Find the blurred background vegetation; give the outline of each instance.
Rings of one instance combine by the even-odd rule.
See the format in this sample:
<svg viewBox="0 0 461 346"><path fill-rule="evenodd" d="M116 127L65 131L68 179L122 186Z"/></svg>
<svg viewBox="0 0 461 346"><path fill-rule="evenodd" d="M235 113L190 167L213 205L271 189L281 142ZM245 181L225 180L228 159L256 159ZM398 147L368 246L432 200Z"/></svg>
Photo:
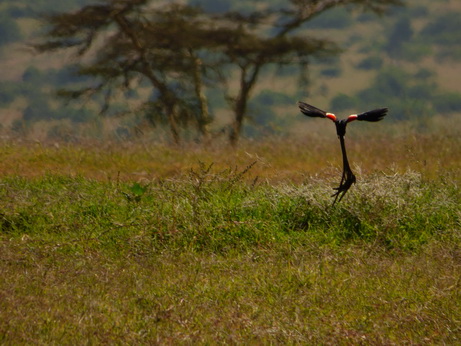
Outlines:
<svg viewBox="0 0 461 346"><path fill-rule="evenodd" d="M292 135L302 132L308 121L298 111L295 101L302 100L338 114L354 113L377 107L390 107L391 121L412 121L423 124L430 117L458 117L461 113L461 45L461 3L456 0L408 0L405 7L395 7L385 16L359 12L347 7L334 8L314 18L301 30L307 35L327 38L337 43L343 50L339 55L309 60L308 80L299 85L300 71L299 67L269 65L264 68L249 103L248 116L244 124L243 136L256 139L273 135ZM2 67L0 78L0 132L3 137L72 142L94 139L126 140L141 137L156 140L168 140L168 132L159 125L152 130L147 129L140 116L129 112L131 105L142 95L153 93L150 85L142 85L125 93L104 117L99 114L99 109L104 102L103 97L87 102L66 102L57 96L57 89L83 86L89 77L76 75L76 61L65 52L54 54L35 54L30 45L43 35L46 29L38 19L44 14L72 10L90 4L91 0L5 0L0 5L0 63ZM221 88L207 87L206 93L212 120L211 129L218 135L229 122L229 106ZM190 4L201 6L209 12L238 11L242 12L261 5L261 1L202 0L189 0ZM196 140L196 132L185 127L181 136L189 140ZM273 0L264 2L276 7L283 0Z"/></svg>

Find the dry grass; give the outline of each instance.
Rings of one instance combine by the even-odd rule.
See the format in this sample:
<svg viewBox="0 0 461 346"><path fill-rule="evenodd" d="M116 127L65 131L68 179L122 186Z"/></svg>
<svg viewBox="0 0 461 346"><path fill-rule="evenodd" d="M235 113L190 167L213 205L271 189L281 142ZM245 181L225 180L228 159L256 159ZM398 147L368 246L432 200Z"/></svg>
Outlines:
<svg viewBox="0 0 461 346"><path fill-rule="evenodd" d="M100 180L115 179L130 180L162 178L177 176L190 169L197 166L198 162L214 163L217 168L223 169L236 166L243 167L256 160L256 165L252 170L252 179L255 175L272 182L281 181L302 181L308 176L338 175L341 168L341 156L339 144L333 126L322 122L304 121L298 128L298 132L289 138L272 138L259 142L243 140L238 149L230 149L225 142L215 143L207 147L196 144L187 143L180 147L159 144L133 143L94 143L50 145L42 143L5 143L0 149L1 164L0 169L0 176L18 175L28 177L40 176L47 174L79 175ZM377 171L402 173L411 170L419 171L426 178L434 179L449 172L458 177L461 164L461 140L459 136L460 129L456 117L445 120L437 117L419 124L409 123L390 124L382 123L372 126L365 124L349 127L346 142L350 160L354 168L366 174Z"/></svg>

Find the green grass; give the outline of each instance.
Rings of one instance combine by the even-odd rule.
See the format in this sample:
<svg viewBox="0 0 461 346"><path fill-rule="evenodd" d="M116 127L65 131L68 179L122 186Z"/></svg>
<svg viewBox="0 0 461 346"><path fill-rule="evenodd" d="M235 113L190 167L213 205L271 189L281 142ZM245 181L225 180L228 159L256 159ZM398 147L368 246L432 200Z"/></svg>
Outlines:
<svg viewBox="0 0 461 346"><path fill-rule="evenodd" d="M461 337L460 237L461 215L459 209L461 194L457 180L448 173L436 180L427 180L418 172L358 175L359 181L339 205L332 208L330 195L336 180L310 178L301 183L285 182L272 183L253 179L251 160L246 167L222 169L210 164L198 164L178 175L138 182L115 179L97 180L82 176L47 174L36 177L4 176L0 184L0 343L10 344L141 343L203 343L418 344L457 344Z"/></svg>

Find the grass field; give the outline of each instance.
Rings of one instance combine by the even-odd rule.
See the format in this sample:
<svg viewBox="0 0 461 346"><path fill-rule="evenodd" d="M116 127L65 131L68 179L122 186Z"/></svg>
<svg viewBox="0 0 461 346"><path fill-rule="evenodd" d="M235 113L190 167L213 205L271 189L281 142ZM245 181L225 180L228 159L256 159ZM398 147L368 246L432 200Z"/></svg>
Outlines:
<svg viewBox="0 0 461 346"><path fill-rule="evenodd" d="M347 145L358 182L338 205L331 207L331 188L340 182L340 150L334 134L315 133L304 139L272 139L261 143L245 142L235 151L217 146L207 149L191 146L187 149L159 145L125 144L46 145L39 143L2 143L0 153L0 344L95 344L99 343L162 344L220 343L335 344L455 344L461 343L461 232L460 190L461 144L454 125L439 131L412 130L404 136L390 127L382 134L364 135L348 131Z"/></svg>

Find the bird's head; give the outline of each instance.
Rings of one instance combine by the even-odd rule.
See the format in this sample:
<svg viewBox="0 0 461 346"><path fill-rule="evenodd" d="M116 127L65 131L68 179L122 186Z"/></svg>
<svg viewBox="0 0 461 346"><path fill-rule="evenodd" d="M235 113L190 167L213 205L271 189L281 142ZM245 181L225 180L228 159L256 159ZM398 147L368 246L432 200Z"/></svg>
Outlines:
<svg viewBox="0 0 461 346"><path fill-rule="evenodd" d="M338 137L344 137L346 133L346 127L348 122L347 119L340 119L342 120L337 120L335 121L336 129Z"/></svg>

